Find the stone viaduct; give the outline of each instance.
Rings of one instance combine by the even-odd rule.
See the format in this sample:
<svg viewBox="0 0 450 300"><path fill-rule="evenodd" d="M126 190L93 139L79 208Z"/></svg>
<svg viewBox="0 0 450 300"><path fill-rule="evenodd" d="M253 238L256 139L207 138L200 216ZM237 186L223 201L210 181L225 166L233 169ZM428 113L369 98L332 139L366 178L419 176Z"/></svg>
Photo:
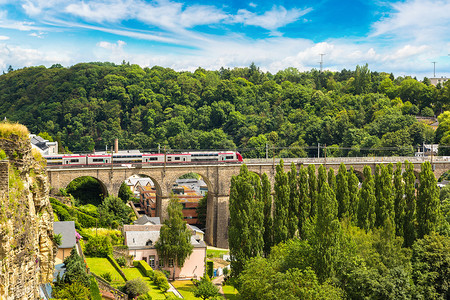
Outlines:
<svg viewBox="0 0 450 300"><path fill-rule="evenodd" d="M90 176L98 180L101 184L105 194L117 195L121 184L132 175L140 175L151 178L155 186L157 203L156 213L163 221L167 216L167 207L170 197L172 186L179 177L190 172L199 174L208 185L207 220L205 239L209 244L219 247L228 248L228 238L227 234L229 213L228 206L231 177L239 173L241 164L204 164L186 165L182 164L170 165L152 165L148 166L136 164L131 166L79 167L52 167L47 169L51 187L57 189L64 188L74 179L84 176ZM365 165L370 166L374 172L376 164L384 164L408 161L413 162L416 175L420 172L421 164L426 160L431 161L436 178L440 177L443 173L450 169L450 160L446 157L419 158L415 157L365 157L361 158L312 158L284 159L285 170L289 172L291 163L294 162L298 170L302 165L306 166L312 164L318 166L322 164L327 168L333 168L337 173L340 163L344 163L348 169L352 167L362 178L362 172ZM276 165L279 163L279 159L257 159L255 160L245 160L249 170L260 175L267 174L273 186Z"/></svg>

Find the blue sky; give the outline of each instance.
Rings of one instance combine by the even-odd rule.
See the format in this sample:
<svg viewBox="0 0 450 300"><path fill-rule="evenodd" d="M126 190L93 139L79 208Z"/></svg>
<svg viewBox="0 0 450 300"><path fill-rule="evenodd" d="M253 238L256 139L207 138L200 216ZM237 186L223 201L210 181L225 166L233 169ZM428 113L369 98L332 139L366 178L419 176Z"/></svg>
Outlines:
<svg viewBox="0 0 450 300"><path fill-rule="evenodd" d="M393 72L396 76L409 75L420 78L433 76L433 62L436 62L436 76L450 76L450 0L363 1L359 0L247 1L201 0L197 1L165 0L159 1L131 0L0 0L0 70L6 70L10 64L15 69L27 66L60 64L70 66L80 62L105 61L120 63L124 60L144 67L157 65L178 70L194 70L198 67L213 69L249 66L253 62L263 70L273 72L290 67L295 67L302 71L319 68L320 54L324 54L324 68L329 70L354 69L356 65L368 64L370 69L376 71Z"/></svg>

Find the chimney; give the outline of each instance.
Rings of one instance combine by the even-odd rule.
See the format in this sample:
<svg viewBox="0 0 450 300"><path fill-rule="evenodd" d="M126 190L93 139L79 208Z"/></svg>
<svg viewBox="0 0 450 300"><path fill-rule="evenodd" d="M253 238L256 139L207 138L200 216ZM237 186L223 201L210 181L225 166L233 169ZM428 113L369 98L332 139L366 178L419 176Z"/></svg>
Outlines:
<svg viewBox="0 0 450 300"><path fill-rule="evenodd" d="M115 139L114 144L114 152L117 153L118 153L118 139Z"/></svg>

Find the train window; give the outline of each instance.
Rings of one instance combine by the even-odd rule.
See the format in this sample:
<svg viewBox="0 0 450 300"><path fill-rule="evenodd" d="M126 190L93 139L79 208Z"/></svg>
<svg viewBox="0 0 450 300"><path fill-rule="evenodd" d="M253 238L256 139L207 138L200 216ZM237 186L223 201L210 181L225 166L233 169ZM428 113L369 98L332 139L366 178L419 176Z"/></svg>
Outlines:
<svg viewBox="0 0 450 300"><path fill-rule="evenodd" d="M226 156L226 159L233 159L233 156Z"/></svg>
<svg viewBox="0 0 450 300"><path fill-rule="evenodd" d="M150 157L150 160L153 161L158 160L158 157Z"/></svg>
<svg viewBox="0 0 450 300"><path fill-rule="evenodd" d="M93 162L103 162L103 158L95 158L94 157Z"/></svg>
<svg viewBox="0 0 450 300"><path fill-rule="evenodd" d="M167 157L167 161L172 161L172 157Z"/></svg>
<svg viewBox="0 0 450 300"><path fill-rule="evenodd" d="M79 162L79 159L71 159L70 161L71 163L74 162Z"/></svg>
<svg viewBox="0 0 450 300"><path fill-rule="evenodd" d="M180 160L180 157L176 157L173 159L177 160Z"/></svg>

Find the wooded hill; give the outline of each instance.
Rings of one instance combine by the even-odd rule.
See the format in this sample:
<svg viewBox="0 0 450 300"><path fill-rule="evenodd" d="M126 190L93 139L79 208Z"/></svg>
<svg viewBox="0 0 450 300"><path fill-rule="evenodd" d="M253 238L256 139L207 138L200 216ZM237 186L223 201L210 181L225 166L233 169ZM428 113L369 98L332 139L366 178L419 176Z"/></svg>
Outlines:
<svg viewBox="0 0 450 300"><path fill-rule="evenodd" d="M90 151L111 146L114 139L118 137L121 149L155 149L160 144L170 149L238 149L247 157L265 156L266 142L279 156L316 156L318 143L346 149L328 148L328 155L412 155L416 145L441 141L450 125L442 127L435 133L430 126L418 121L415 116L435 116L446 110L450 102L450 81L444 86L433 87L426 78L423 83L409 77L395 77L391 74L372 72L365 66L338 72L312 70L304 73L290 67L275 74L261 72L253 63L250 67L210 71L199 68L194 72L180 72L157 66L143 69L137 65L104 63L81 63L68 68L57 65L48 68L41 66L13 70L0 76L0 118L24 123L31 131L58 141L62 147L73 152Z"/></svg>

